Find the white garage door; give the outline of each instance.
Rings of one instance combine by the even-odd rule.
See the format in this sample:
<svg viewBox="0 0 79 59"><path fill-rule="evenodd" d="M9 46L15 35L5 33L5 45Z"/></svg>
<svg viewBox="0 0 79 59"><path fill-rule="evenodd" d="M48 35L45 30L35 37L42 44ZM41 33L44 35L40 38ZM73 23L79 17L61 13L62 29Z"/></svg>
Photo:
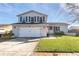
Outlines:
<svg viewBox="0 0 79 59"><path fill-rule="evenodd" d="M19 37L40 37L41 35L41 28L35 27L36 28L31 27L33 28L30 27L26 27L28 28L20 28L19 31Z"/></svg>

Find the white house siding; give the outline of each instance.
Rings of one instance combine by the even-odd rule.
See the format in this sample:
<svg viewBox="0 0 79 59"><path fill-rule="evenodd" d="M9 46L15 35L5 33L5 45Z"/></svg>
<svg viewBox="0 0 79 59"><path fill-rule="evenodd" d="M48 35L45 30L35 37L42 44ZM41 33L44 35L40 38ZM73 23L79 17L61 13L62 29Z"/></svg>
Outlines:
<svg viewBox="0 0 79 59"><path fill-rule="evenodd" d="M43 27L41 28L42 32L41 30L41 35L42 37L47 36L48 30L48 28L47 27Z"/></svg>
<svg viewBox="0 0 79 59"><path fill-rule="evenodd" d="M36 16L43 17L44 16L46 21L45 22L46 24L47 20L47 16L40 14L34 12L28 13L27 13L23 15L20 15L24 18L27 16L33 17ZM19 17L21 16L18 16L18 20L19 18L18 22L20 22L20 18ZM28 21L27 23L29 23Z"/></svg>
<svg viewBox="0 0 79 59"><path fill-rule="evenodd" d="M13 26L13 33L14 33L15 37L44 37L47 36L47 30L46 30L47 28L46 28L46 25L32 25L32 24L27 25L25 24L25 25L23 25L21 24L21 25L15 25ZM21 29L23 29L23 33L22 33ZM31 33L27 31L31 31ZM16 28L14 28L16 26ZM21 36L23 34L23 36ZM27 36L25 36L27 34ZM37 36L39 34L39 36ZM37 32L38 31L38 32ZM25 35L24 35L25 34Z"/></svg>
<svg viewBox="0 0 79 59"><path fill-rule="evenodd" d="M18 34L19 28L16 27L15 29L13 25L12 30L12 31L15 37L18 37L19 33Z"/></svg>
<svg viewBox="0 0 79 59"><path fill-rule="evenodd" d="M19 30L19 35L17 36L22 37L40 37L41 35L41 28L39 27L20 27Z"/></svg>
<svg viewBox="0 0 79 59"><path fill-rule="evenodd" d="M32 27L34 28L30 27L23 27L25 28L22 27L20 28L19 29L19 33L18 37L42 37L47 36L47 34L45 30L43 29L41 28L43 27Z"/></svg>
<svg viewBox="0 0 79 59"><path fill-rule="evenodd" d="M52 29L53 30L48 30L48 34L54 34L54 30Z"/></svg>
<svg viewBox="0 0 79 59"><path fill-rule="evenodd" d="M60 26L60 31L63 31L65 34L68 33L68 26Z"/></svg>
<svg viewBox="0 0 79 59"><path fill-rule="evenodd" d="M47 35L47 33L41 28L43 27L32 27L34 28L29 27L25 27L25 31L23 27L20 27L18 33L19 33L18 37L43 37ZM29 33L29 31L30 31L30 32Z"/></svg>
<svg viewBox="0 0 79 59"><path fill-rule="evenodd" d="M65 34L68 33L68 26L66 25L57 25L59 24L56 25L52 24L51 27L52 25L52 30L48 30L48 34L54 34L54 27L53 29L54 25L56 27L60 27L60 31L63 31Z"/></svg>

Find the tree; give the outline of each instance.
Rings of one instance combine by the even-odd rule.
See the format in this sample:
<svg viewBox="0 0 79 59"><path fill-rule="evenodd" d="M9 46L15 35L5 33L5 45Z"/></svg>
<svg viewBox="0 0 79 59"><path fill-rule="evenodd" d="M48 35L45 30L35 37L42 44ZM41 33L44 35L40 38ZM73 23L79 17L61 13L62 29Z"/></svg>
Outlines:
<svg viewBox="0 0 79 59"><path fill-rule="evenodd" d="M73 23L77 21L79 21L79 4L77 3L65 3L60 6L63 6L63 9L71 15L74 15L72 16L76 18L71 22Z"/></svg>

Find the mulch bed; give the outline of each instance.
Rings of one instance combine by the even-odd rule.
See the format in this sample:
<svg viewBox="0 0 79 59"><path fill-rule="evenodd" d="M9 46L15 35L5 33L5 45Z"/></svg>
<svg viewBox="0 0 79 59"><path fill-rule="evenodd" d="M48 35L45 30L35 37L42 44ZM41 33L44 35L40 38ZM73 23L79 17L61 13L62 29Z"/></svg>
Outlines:
<svg viewBox="0 0 79 59"><path fill-rule="evenodd" d="M79 53L45 53L39 52L35 52L30 55L32 56L79 56Z"/></svg>

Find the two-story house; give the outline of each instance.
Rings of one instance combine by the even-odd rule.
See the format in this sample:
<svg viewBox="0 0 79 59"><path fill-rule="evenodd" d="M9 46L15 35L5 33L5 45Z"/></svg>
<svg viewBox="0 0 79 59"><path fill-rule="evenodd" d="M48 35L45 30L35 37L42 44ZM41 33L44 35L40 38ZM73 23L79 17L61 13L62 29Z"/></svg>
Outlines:
<svg viewBox="0 0 79 59"><path fill-rule="evenodd" d="M12 30L15 36L18 37L44 37L48 35L46 34L52 34L57 31L61 31L62 29L63 32L67 32L67 28L68 24L64 23L47 23L47 21L48 15L42 13L32 10L31 11L25 12L18 15L17 14L18 19L18 23L11 24L13 25L13 30Z"/></svg>

